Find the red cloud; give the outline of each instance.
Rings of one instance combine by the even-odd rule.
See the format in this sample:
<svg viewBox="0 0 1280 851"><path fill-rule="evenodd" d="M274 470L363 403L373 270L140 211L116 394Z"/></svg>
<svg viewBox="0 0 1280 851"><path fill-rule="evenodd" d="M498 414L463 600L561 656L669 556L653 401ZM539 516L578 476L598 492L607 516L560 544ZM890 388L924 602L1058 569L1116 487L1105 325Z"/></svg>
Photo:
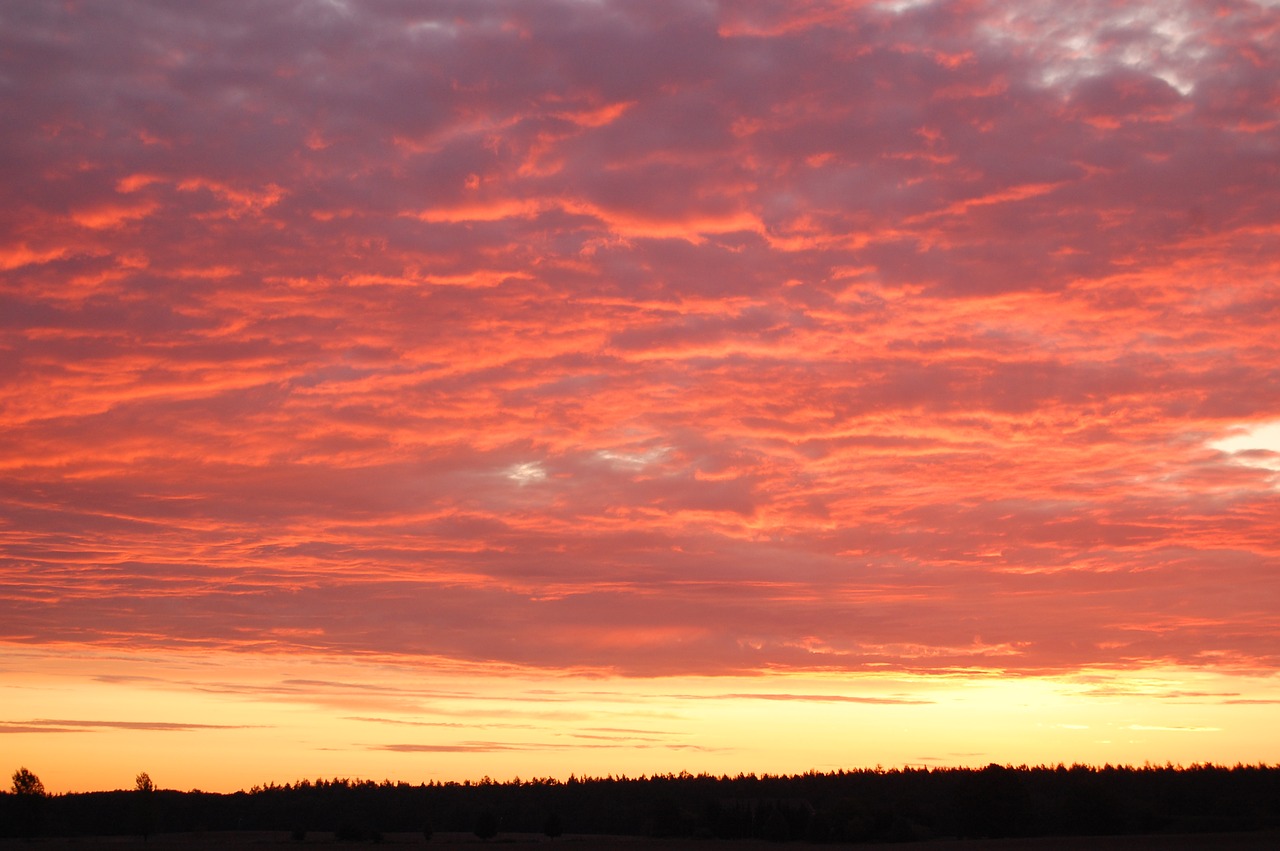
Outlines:
<svg viewBox="0 0 1280 851"><path fill-rule="evenodd" d="M466 4L444 11L379 5L331 15L219 6L167 17L133 4L42 6L4 15L5 78L32 82L9 93L0 242L0 618L7 641L421 656L646 675L794 670L1055 671L1165 663L1274 671L1275 470L1207 448L1231 428L1276 417L1277 128L1276 9L1186 1L1162 24L1115 4L876 3L769 3L715 10L695 4Z"/></svg>

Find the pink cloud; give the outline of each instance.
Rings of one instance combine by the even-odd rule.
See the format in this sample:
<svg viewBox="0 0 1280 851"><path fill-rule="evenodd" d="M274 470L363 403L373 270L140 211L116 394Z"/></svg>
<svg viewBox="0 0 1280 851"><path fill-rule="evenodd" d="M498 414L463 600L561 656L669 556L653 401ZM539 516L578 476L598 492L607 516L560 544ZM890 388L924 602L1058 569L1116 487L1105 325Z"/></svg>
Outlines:
<svg viewBox="0 0 1280 851"><path fill-rule="evenodd" d="M0 609L7 641L390 654L650 674L873 669L1055 671L1159 662L1275 670L1267 575L1276 561L1276 474L1205 449L1229 427L1276 417L1276 87L1274 7L1178 2L1167 26L1101 1L1073 7L973 3L575 4L271 9L246 27L237 3L173 17L129 2L4 12L4 63L15 126L2 142L4 216L0 244Z"/></svg>

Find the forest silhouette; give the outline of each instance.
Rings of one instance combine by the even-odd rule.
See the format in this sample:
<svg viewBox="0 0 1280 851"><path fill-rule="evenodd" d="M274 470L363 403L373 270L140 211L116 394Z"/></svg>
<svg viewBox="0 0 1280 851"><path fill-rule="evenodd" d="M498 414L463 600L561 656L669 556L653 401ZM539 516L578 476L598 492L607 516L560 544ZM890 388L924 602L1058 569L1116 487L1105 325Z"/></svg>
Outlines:
<svg viewBox="0 0 1280 851"><path fill-rule="evenodd" d="M661 775L466 782L407 783L339 778L267 784L229 794L159 789L145 772L137 776L134 789L47 795L38 778L24 767L14 774L12 791L0 794L0 835L8 837L136 835L237 830L278 831L299 840L326 833L347 840L379 840L386 833L414 832L429 841L435 832L471 832L485 840L506 833L558 835L572 834L855 843L916 841L929 839L1215 833L1280 830L1280 765L1123 766L991 766L984 768L882 768L793 775Z"/></svg>

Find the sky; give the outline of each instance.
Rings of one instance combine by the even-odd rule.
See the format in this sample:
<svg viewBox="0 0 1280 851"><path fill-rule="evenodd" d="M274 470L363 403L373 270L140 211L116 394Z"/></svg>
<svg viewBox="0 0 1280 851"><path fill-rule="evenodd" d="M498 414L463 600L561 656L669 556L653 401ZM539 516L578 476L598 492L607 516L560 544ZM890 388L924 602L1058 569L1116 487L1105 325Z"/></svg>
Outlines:
<svg viewBox="0 0 1280 851"><path fill-rule="evenodd" d="M66 0L0 6L0 603L0 769L30 768L52 792L126 788L145 770L161 788L224 790L324 776L420 781L989 764L1280 762L1280 146L1280 4L1271 0L724 0L318 0L169 2Z"/></svg>

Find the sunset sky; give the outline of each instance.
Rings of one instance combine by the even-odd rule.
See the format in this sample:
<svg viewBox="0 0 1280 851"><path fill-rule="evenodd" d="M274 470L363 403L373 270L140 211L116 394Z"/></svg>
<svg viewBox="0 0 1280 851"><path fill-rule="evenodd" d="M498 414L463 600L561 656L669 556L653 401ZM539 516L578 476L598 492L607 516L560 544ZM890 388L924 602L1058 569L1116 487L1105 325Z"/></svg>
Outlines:
<svg viewBox="0 0 1280 851"><path fill-rule="evenodd" d="M1276 0L427 0L30 1L0 5L0 771L27 766L54 792L130 787L144 769L161 788L229 790L320 775L417 781L668 772L795 772L903 764L1280 762L1280 2Z"/></svg>

